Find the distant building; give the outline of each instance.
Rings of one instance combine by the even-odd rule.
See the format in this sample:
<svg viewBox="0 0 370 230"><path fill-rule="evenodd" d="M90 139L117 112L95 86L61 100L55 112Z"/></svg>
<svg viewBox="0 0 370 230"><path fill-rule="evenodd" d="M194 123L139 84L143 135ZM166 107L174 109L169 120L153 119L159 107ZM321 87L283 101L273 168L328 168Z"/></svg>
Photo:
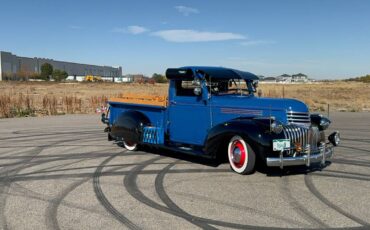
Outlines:
<svg viewBox="0 0 370 230"><path fill-rule="evenodd" d="M121 78L116 79L116 82L128 83L133 82L133 78L132 75L124 75L126 76L122 76Z"/></svg>
<svg viewBox="0 0 370 230"><path fill-rule="evenodd" d="M300 73L296 74L293 74L292 77L292 82L308 82L309 80L308 81L308 76L304 74Z"/></svg>
<svg viewBox="0 0 370 230"><path fill-rule="evenodd" d="M269 83L288 83L286 84L293 83L304 83L312 81L310 80L309 80L307 75L300 73L299 74L295 74L291 75L287 74L283 74L276 77L265 77L259 80L262 82Z"/></svg>
<svg viewBox="0 0 370 230"><path fill-rule="evenodd" d="M139 83L144 83L148 81L149 79L150 78L142 74L134 74L130 76L132 77L132 82Z"/></svg>
<svg viewBox="0 0 370 230"><path fill-rule="evenodd" d="M282 83L291 83L292 81L292 76L287 74L283 74L281 75L277 77L276 76L277 82Z"/></svg>
<svg viewBox="0 0 370 230"><path fill-rule="evenodd" d="M59 61L51 59L39 58L35 57L35 58L22 57L11 54L13 53L0 51L0 81L4 79L5 76L15 76L20 73L25 73L29 74L41 72L41 67L44 63L48 63L52 65L54 69L58 69L67 72L69 76L73 76L75 79L78 76L86 76L88 75L99 76L106 80L113 80L116 78L122 77L122 67L101 66L95 65L84 64L69 62Z"/></svg>

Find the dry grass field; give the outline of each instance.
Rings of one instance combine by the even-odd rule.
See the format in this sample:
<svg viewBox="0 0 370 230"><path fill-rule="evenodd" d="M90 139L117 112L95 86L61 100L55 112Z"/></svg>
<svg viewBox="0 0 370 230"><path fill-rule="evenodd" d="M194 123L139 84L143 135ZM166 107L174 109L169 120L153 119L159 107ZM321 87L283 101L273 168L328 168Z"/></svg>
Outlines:
<svg viewBox="0 0 370 230"><path fill-rule="evenodd" d="M329 103L331 111L342 111L359 112L363 111L370 112L370 84L366 83L337 81L338 82L323 82L308 84L260 84L259 90L260 88L263 92L263 96L270 97L276 97L295 98L305 102L309 106L311 111L326 111Z"/></svg>
<svg viewBox="0 0 370 230"><path fill-rule="evenodd" d="M125 84L103 83L65 83L43 82L0 82L0 118L8 117L27 116L36 116L81 113L95 113L97 109L106 105L106 102L109 97L116 97L122 94L133 94L166 95L168 84ZM329 83L301 84L292 84L288 85L276 84L259 84L263 96L268 97L277 97L296 98L303 101L309 105L311 111L326 111L329 103L331 111L370 111L370 84L351 82L331 82Z"/></svg>

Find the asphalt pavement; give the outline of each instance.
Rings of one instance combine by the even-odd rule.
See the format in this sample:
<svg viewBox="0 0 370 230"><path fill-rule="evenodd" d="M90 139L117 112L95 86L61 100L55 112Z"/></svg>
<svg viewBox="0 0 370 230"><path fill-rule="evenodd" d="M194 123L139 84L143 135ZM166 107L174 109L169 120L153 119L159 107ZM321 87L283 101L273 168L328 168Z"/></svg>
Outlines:
<svg viewBox="0 0 370 230"><path fill-rule="evenodd" d="M162 150L148 149L144 151L130 152L112 142L109 142L97 115L69 115L52 117L0 119L0 229L262 229L311 228L315 229L328 228L355 228L370 229L370 113L334 113L329 115L333 121L330 130L340 130L342 138L341 146L336 148L334 158L323 168L316 166L309 168L303 167L285 168L284 170L259 168L253 175L243 176L231 172L228 163L217 165L207 160Z"/></svg>

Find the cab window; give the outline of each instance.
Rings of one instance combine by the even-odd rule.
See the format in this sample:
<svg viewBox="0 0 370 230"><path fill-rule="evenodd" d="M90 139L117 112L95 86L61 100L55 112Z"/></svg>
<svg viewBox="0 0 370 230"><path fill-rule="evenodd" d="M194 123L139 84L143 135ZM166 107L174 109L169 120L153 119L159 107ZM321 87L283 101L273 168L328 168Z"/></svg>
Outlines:
<svg viewBox="0 0 370 230"><path fill-rule="evenodd" d="M180 80L176 81L176 96L196 96L194 93L194 88L199 87L199 83L197 81L191 80Z"/></svg>

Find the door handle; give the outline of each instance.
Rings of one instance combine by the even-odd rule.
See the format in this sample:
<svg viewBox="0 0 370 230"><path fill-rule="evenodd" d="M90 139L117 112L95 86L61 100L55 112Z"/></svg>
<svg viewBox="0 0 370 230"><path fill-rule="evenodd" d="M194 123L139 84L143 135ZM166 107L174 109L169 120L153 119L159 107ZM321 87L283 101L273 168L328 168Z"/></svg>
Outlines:
<svg viewBox="0 0 370 230"><path fill-rule="evenodd" d="M174 101L170 101L171 106L172 105L176 105L177 103Z"/></svg>

